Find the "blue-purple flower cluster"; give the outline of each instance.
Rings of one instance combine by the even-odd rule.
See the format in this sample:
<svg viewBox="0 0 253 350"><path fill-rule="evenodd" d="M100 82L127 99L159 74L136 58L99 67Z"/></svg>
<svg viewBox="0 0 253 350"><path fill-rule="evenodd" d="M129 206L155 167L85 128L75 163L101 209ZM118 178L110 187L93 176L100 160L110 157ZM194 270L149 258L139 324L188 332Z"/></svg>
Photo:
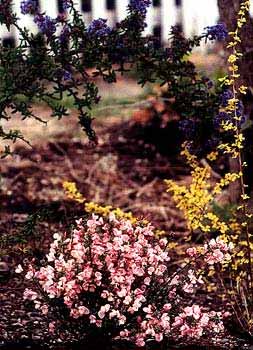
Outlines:
<svg viewBox="0 0 253 350"><path fill-rule="evenodd" d="M188 140L193 139L196 134L197 130L197 124L195 120L187 119L179 121L179 130L183 133L184 137Z"/></svg>
<svg viewBox="0 0 253 350"><path fill-rule="evenodd" d="M35 15L34 21L37 25L40 31L44 34L49 38L56 32L56 21L50 17L49 16L45 16L41 14L40 14L36 16Z"/></svg>
<svg viewBox="0 0 253 350"><path fill-rule="evenodd" d="M202 80L204 84L205 84L208 89L212 89L214 86L214 82L209 78L204 76L203 78L202 76Z"/></svg>
<svg viewBox="0 0 253 350"><path fill-rule="evenodd" d="M61 44L67 43L70 36L70 29L68 25L66 24L65 24L61 31L59 35L59 40Z"/></svg>
<svg viewBox="0 0 253 350"><path fill-rule="evenodd" d="M213 26L209 26L205 28L206 30L205 36L210 40L216 40L220 41L225 40L228 35L228 31L223 23L219 23L219 24Z"/></svg>
<svg viewBox="0 0 253 350"><path fill-rule="evenodd" d="M107 20L105 19L100 18L92 21L88 27L87 32L92 35L94 35L98 37L102 37L106 36L111 33L111 28L106 24Z"/></svg>
<svg viewBox="0 0 253 350"><path fill-rule="evenodd" d="M151 4L151 0L130 0L130 4L129 5L130 9L139 13L142 15L145 15L147 11L147 9Z"/></svg>
<svg viewBox="0 0 253 350"><path fill-rule="evenodd" d="M228 106L228 104L229 100L234 98L233 92L231 90L227 89L225 89L221 95L220 99L220 103L222 107L224 107ZM236 109L236 115L237 117L241 117L243 113L243 105L241 101L240 100L237 102Z"/></svg>
<svg viewBox="0 0 253 350"><path fill-rule="evenodd" d="M21 13L25 15L26 14L35 14L38 10L38 2L35 0L23 0L20 5Z"/></svg>
<svg viewBox="0 0 253 350"><path fill-rule="evenodd" d="M220 111L216 117L215 115L214 122L214 126L216 129L220 129L222 124L227 122L235 125L236 124L236 120L233 115L230 114L224 111ZM233 98L233 94L231 90L227 89L221 94L220 101L220 103L221 107L225 107L228 105L228 101ZM243 114L243 105L241 101L238 101L236 107L236 116L240 118L239 125L240 126L245 122L246 118Z"/></svg>
<svg viewBox="0 0 253 350"><path fill-rule="evenodd" d="M222 107L226 107L228 105L228 101L233 98L233 92L231 90L227 89L225 89L221 95L220 98L220 103Z"/></svg>
<svg viewBox="0 0 253 350"><path fill-rule="evenodd" d="M236 120L233 116L228 114L228 113L221 111L216 117L215 115L214 122L214 127L219 130L222 126L223 123L231 123L234 125L236 125ZM242 115L240 118L240 120L238 122L239 125L237 126L241 127L244 124L246 120L246 116ZM239 107L238 110L239 111ZM239 113L241 112L237 112Z"/></svg>
<svg viewBox="0 0 253 350"><path fill-rule="evenodd" d="M72 77L73 77L71 72L67 70L63 70L63 80L67 81L72 79Z"/></svg>
<svg viewBox="0 0 253 350"><path fill-rule="evenodd" d="M63 1L62 5L64 10L66 11L67 10L71 7L71 0L63 0Z"/></svg>

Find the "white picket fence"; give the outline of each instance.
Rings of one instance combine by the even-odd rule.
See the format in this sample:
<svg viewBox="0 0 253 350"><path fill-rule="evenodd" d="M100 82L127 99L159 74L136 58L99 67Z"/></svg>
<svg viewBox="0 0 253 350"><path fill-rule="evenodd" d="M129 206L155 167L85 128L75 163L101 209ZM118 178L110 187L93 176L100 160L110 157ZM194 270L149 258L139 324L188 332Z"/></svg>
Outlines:
<svg viewBox="0 0 253 350"><path fill-rule="evenodd" d="M152 6L149 9L147 15L147 23L146 34L155 34L161 37L161 42L166 43L171 25L180 24L186 36L188 37L194 34L202 34L204 27L217 23L218 19L218 15L217 0L153 0ZM83 13L84 19L87 24L93 19L99 17L108 19L108 24L112 25L125 17L127 13L126 9L129 0L75 0L76 7ZM50 17L56 17L61 10L61 0L38 0L42 11L46 12ZM29 29L36 33L37 28L31 15L22 15L20 12L20 6L21 0L14 0L14 9L20 20L20 25ZM0 26L0 37L5 44L14 44L18 42L18 34L13 28L9 33L4 26Z"/></svg>

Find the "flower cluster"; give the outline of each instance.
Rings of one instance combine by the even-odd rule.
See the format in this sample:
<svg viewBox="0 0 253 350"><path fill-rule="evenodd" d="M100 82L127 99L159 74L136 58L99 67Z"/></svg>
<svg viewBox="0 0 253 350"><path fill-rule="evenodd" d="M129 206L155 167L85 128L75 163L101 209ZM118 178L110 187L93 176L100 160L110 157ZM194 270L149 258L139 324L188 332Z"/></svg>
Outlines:
<svg viewBox="0 0 253 350"><path fill-rule="evenodd" d="M233 98L233 92L229 89L225 89L221 95L220 100L220 102L222 107L226 107L228 105L228 101Z"/></svg>
<svg viewBox="0 0 253 350"><path fill-rule="evenodd" d="M71 0L63 0L63 8L65 11L69 9L71 6L72 5Z"/></svg>
<svg viewBox="0 0 253 350"><path fill-rule="evenodd" d="M219 312L217 313L213 311L209 312L205 312L197 305L191 305L193 306L188 306L184 308L183 312L176 316L175 321L173 325L180 327L181 337L201 337L205 331L206 327L212 328L214 332L219 333L224 330L224 326L222 321L223 315Z"/></svg>
<svg viewBox="0 0 253 350"><path fill-rule="evenodd" d="M66 80L71 80L73 77L71 72L67 70L63 70L63 80L68 81Z"/></svg>
<svg viewBox="0 0 253 350"><path fill-rule="evenodd" d="M229 261L231 258L230 252L232 251L234 247L232 243L231 242L228 244L223 241L220 237L217 237L215 241L215 239L211 239L210 242L206 243L204 246L204 250L205 262L210 265L215 265L213 264Z"/></svg>
<svg viewBox="0 0 253 350"><path fill-rule="evenodd" d="M233 130L237 127L237 123L241 128L241 125L245 122L246 118L243 114L243 105L241 101L240 100L234 101L233 98L233 92L229 89L225 89L221 95L221 107L219 112L217 116L215 116L214 121L214 125L216 129L227 131ZM231 103L233 103L232 107ZM231 105L231 109L229 106ZM233 113L230 112L233 111Z"/></svg>
<svg viewBox="0 0 253 350"><path fill-rule="evenodd" d="M230 225L212 211L212 204L216 196L220 194L223 188L236 181L240 178L241 174L226 172L220 180L213 185L210 181L211 175L211 167L202 165L197 161L197 157L191 154L186 144L184 144L184 148L181 154L186 156L188 165L192 168L191 174L192 180L189 185L182 185L170 180L166 180L166 184L168 185L168 192L171 192L178 208L182 210L187 221L188 227L191 232L199 230L203 233L213 232L217 232L220 234L226 234L231 231ZM218 152L211 152L207 157L210 161L217 159Z"/></svg>
<svg viewBox="0 0 253 350"><path fill-rule="evenodd" d="M88 27L87 32L92 35L94 35L98 37L102 37L106 36L111 33L111 28L106 24L107 20L105 19L100 18L92 21Z"/></svg>
<svg viewBox="0 0 253 350"><path fill-rule="evenodd" d="M145 15L147 11L147 9L150 5L151 4L151 0L130 0L130 4L129 5L131 9L141 14L141 15Z"/></svg>
<svg viewBox="0 0 253 350"><path fill-rule="evenodd" d="M198 284L203 282L191 269L183 276L170 274L169 265L170 258L167 249L167 239L156 239L151 225L144 226L134 225L129 221L123 219L118 220L111 213L108 220L93 214L85 223L82 219L78 220L76 228L72 231L71 236L55 234L47 258L47 263L38 269L30 265L26 274L26 279L37 281L43 293L27 288L24 293L24 299L35 303L35 307L45 314L51 311L55 300L62 301L62 307L66 309L72 319L77 320L89 327L107 328L109 324L116 331L115 338L124 338L134 342L139 346L144 346L147 340L162 341L164 337L183 337L187 336L199 338L203 334L212 333L213 322L217 322L215 326L221 328L221 319L214 321L211 314L203 314L197 306L192 307L195 311L191 320L190 310L191 306L186 309L181 307L182 300L179 296L178 289L182 289L186 293L192 293ZM222 261L222 257L217 254L217 249L225 249L220 240L215 246L211 244L216 257L214 263ZM52 304L44 302L51 299ZM22 268L18 267L17 272L21 272ZM195 315L198 308L199 318ZM199 331L193 331L197 326Z"/></svg>
<svg viewBox="0 0 253 350"><path fill-rule="evenodd" d="M219 24L213 26L209 26L205 28L206 30L205 36L210 40L216 40L220 41L224 40L228 36L228 32L224 24L223 23L219 23Z"/></svg>
<svg viewBox="0 0 253 350"><path fill-rule="evenodd" d="M172 83L170 93L180 96L176 101L178 115L187 116L189 108L194 109L190 116L209 114L212 109L208 104L210 97L206 92L196 98L205 102L206 106L202 107L192 101L192 97L197 96L201 79L197 79L197 75L189 67L189 62L177 58L187 56L194 46L199 46L202 36L187 40L173 27L172 32L170 49L160 47L156 37L142 35L145 25L145 15L152 0L133 0L129 1L127 17L112 28L108 26L105 19L96 19L87 27L72 0L66 0L62 1L61 9L71 12L71 16L60 15L53 19L38 11L38 0L20 0L22 14L34 14L34 20L42 34L47 36L47 45L41 50L25 50L29 47L43 45L41 36L34 36L30 31L23 30L18 25L18 19L12 11L10 0L5 0L4 4L0 3L0 22L9 25L14 24L22 39L18 42L20 49L12 59L11 64L6 65L3 76L16 73L11 79L5 79L6 85L10 85L18 80L19 91L8 86L4 90L13 91L13 98L2 96L7 102L2 104L2 114L8 107L16 110L26 117L33 117L30 106L31 97L31 81L38 81L40 86L33 90L32 94L44 100L42 95L53 94L53 98L58 98L59 91L63 89L73 97L74 106L78 111L79 124L92 142L97 142L94 130L92 128L92 120L91 109L99 100L98 87L86 70L93 66L95 74L109 83L115 82L119 72L125 73L126 68L137 67L143 85L149 81L151 76L164 85ZM61 100L53 107L52 116L63 117L69 113ZM8 132L8 127L2 137L7 140L25 139L20 132ZM62 84L62 74L56 74L65 68L73 74L73 79L68 79L68 84ZM26 58L18 65L23 68L21 73L14 69L21 58L17 53L24 49ZM80 78L84 81L85 93L80 97L77 92ZM25 103L19 104L15 97L21 93L29 97ZM179 86L179 81L185 81L185 77L193 90ZM11 151L7 144L3 153L6 157ZM41 84L46 81L52 82L54 76L54 87L51 91L52 84ZM174 74L182 76L182 79L173 80ZM174 73L167 75L162 74L163 70ZM30 70L31 61L37 66ZM30 81L24 80L25 75L30 77ZM207 81L203 83L207 89ZM67 61L70 69L66 68Z"/></svg>
<svg viewBox="0 0 253 350"><path fill-rule="evenodd" d="M195 136L198 129L198 127L197 129L198 124L195 120L189 119L183 119L185 120L180 120L179 124L179 128L181 132L182 132L184 136L187 140L189 139L193 139Z"/></svg>
<svg viewBox="0 0 253 350"><path fill-rule="evenodd" d="M52 36L56 31L56 21L50 17L46 15L47 16L41 15L43 14L39 14L35 16L34 21L37 25L40 31L44 34L49 38L53 37Z"/></svg>
<svg viewBox="0 0 253 350"><path fill-rule="evenodd" d="M23 14L34 14L38 11L39 7L38 5L38 1L34 0L23 0L21 3L20 7L22 15Z"/></svg>
<svg viewBox="0 0 253 350"><path fill-rule="evenodd" d="M194 231L200 229L206 232L210 231L211 227L209 221L205 220L204 215L207 211L208 206L212 199L212 197L209 191L210 189L210 184L208 180L210 177L210 170L208 167L204 167L196 166L191 173L192 181L189 187L182 185L177 185L174 181L170 180L166 181L168 187L168 191L173 193L173 198L177 204L177 207L183 211L188 224L189 230Z"/></svg>
<svg viewBox="0 0 253 350"><path fill-rule="evenodd" d="M203 247L201 247L195 248L195 247L187 249L187 254L192 258L196 258L200 253L203 258L205 264L209 265L213 265L219 263L225 263L228 261L230 261L231 257L230 253L234 248L233 242L227 243L220 237L215 238L217 239L211 239L209 242L205 243Z"/></svg>
<svg viewBox="0 0 253 350"><path fill-rule="evenodd" d="M66 24L65 24L62 29L59 35L59 41L62 45L63 44L67 43L70 36L70 29L68 25Z"/></svg>

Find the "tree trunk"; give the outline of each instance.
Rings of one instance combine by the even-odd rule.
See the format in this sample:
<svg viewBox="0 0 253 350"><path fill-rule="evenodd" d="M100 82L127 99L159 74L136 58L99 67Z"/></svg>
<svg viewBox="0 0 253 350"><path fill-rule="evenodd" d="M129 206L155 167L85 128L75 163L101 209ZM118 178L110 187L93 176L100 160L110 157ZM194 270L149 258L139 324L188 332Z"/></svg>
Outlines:
<svg viewBox="0 0 253 350"><path fill-rule="evenodd" d="M243 58L239 65L241 80L240 82L249 87L247 94L242 97L242 99L244 106L244 113L250 121L253 121L253 19L248 17L247 22L243 28L240 36L241 38L240 50L243 54ZM236 27L236 23L240 6L243 0L218 0L219 11L220 15L220 22L225 23L229 32L234 31ZM253 190L253 128L249 127L243 132L246 139L244 154L244 160L248 163L248 167L245 173L245 181L249 186L249 190ZM230 188L231 192L231 199L235 200L237 196L235 192L239 187L234 185ZM232 166L231 171L236 171L237 166L231 161Z"/></svg>

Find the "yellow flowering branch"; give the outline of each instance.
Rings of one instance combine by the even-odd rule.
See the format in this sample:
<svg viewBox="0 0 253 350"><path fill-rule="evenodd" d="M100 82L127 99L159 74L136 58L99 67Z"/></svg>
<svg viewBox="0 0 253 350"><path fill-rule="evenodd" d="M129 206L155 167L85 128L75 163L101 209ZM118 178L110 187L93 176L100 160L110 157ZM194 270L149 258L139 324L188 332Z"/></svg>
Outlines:
<svg viewBox="0 0 253 350"><path fill-rule="evenodd" d="M238 174L238 178L240 182L242 205L238 207L239 211L241 208L245 218L249 218L251 214L248 212L247 203L248 197L245 190L246 186L244 182L243 173L243 167L244 165L242 159L242 152L244 140L244 136L240 129L241 115L238 115L237 108L239 102L238 93L245 94L247 90L247 86L241 85L237 87L240 76L238 72L238 62L244 54L238 51L238 46L241 42L240 37L240 32L242 28L247 21L247 16L249 15L250 5L250 0L246 0L241 3L240 10L238 15L236 31L230 33L233 40L228 44L227 48L232 48L232 53L228 56L229 72L229 76L224 81L225 84L231 87L233 95L224 111L233 116L235 127L231 129L234 131L234 141L230 147L228 144L219 146L227 153L230 153L233 158L237 158L240 170ZM245 230L247 245L247 251L248 269L249 273L247 281L248 287L252 294L252 302L253 300L253 266L251 253L252 251L251 237L249 231L248 220L245 220L242 224ZM227 130L227 126L223 125L224 130Z"/></svg>

